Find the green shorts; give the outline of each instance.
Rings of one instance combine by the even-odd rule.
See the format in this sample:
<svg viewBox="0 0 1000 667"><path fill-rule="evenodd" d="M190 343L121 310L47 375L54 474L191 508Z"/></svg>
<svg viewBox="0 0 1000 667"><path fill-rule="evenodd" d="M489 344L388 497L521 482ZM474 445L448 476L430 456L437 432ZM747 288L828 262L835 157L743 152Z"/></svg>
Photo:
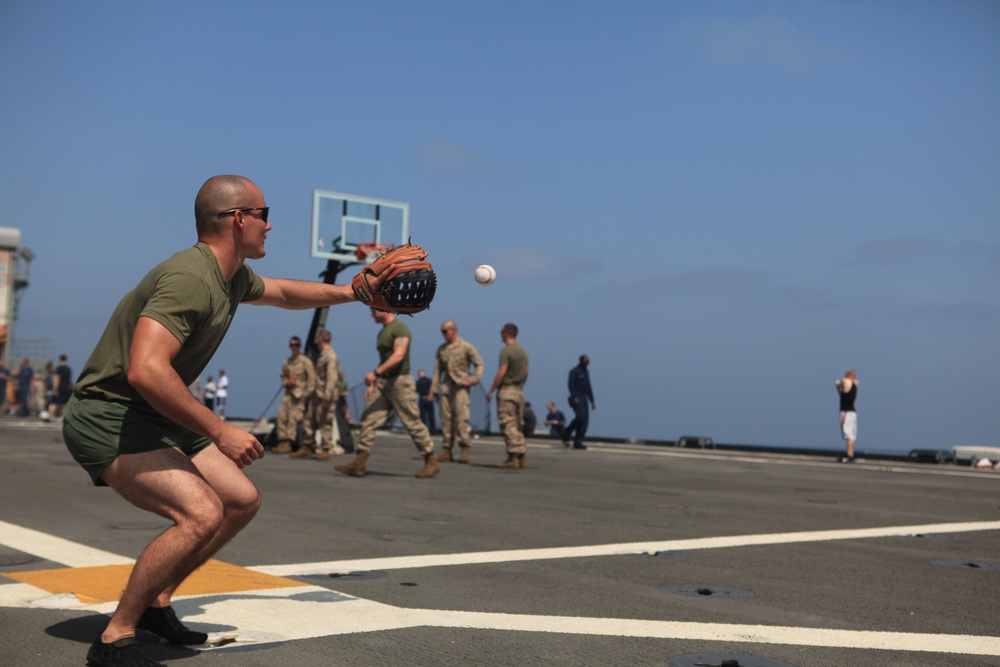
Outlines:
<svg viewBox="0 0 1000 667"><path fill-rule="evenodd" d="M168 447L176 447L190 457L212 443L211 439L200 435L168 419L146 406L140 407L94 398L83 398L73 395L65 407L63 423L63 438L68 450L76 461L88 472L96 486L107 486L100 478L105 468L120 455L151 451Z"/></svg>

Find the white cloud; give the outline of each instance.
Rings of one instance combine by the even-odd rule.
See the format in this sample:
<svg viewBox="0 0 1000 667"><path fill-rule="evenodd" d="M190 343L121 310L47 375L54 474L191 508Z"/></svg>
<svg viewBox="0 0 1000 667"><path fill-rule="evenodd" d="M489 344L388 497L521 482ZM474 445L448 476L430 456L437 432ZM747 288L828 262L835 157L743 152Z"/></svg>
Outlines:
<svg viewBox="0 0 1000 667"><path fill-rule="evenodd" d="M708 63L718 66L726 66L747 63L762 62L788 69L805 69L814 65L829 51L828 47L816 40L810 39L797 28L786 20L766 17L742 23L735 23L723 20L713 21L695 20L674 30L674 38L681 45L694 46Z"/></svg>
<svg viewBox="0 0 1000 667"><path fill-rule="evenodd" d="M482 160L482 154L468 147L458 144L445 141L429 141L419 146L419 153L425 164L436 171L450 173L464 169Z"/></svg>

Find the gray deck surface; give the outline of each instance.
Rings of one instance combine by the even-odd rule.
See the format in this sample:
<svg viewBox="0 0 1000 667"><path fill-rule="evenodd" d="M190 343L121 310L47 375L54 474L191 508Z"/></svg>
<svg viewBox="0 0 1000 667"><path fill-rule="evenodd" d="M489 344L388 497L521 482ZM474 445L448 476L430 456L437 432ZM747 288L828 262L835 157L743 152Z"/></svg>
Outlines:
<svg viewBox="0 0 1000 667"><path fill-rule="evenodd" d="M263 495L263 507L254 522L217 556L217 560L308 586L179 598L174 605L190 625L236 642L204 651L161 644L142 634L151 655L168 664L191 667L265 665L435 666L448 665L630 665L719 664L719 658L755 656L764 664L833 667L851 665L996 666L1000 660L1000 474L956 466L864 460L846 466L826 457L593 443L587 451L567 450L551 440L529 441L528 470L497 470L504 457L501 441L491 436L475 441L472 465L445 464L436 480L415 480L421 462L406 435L380 432L365 479L348 478L333 471L336 462L302 461L271 453L247 470ZM128 505L107 488L95 489L65 451L58 426L4 417L0 424L0 561L28 561L0 567L0 663L11 665L84 665L86 648L107 621L101 610L69 596L45 595L2 574L69 567L78 548L91 547L132 560L166 524ZM23 528L69 541L62 552L33 553Z"/></svg>

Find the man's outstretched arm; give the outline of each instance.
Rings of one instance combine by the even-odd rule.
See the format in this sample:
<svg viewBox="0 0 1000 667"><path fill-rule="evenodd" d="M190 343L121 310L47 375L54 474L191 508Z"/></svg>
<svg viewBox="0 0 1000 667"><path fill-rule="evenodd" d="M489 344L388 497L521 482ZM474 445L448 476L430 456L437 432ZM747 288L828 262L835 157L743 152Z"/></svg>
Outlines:
<svg viewBox="0 0 1000 667"><path fill-rule="evenodd" d="M316 282L287 279L262 277L265 288L264 294L257 300L248 302L253 305L264 305L296 310L333 306L358 300L350 284L344 285L334 285ZM395 264L391 264L380 276L368 276L368 284L373 291L378 291L383 281L390 273Z"/></svg>
<svg viewBox="0 0 1000 667"><path fill-rule="evenodd" d="M337 305L358 300L349 285L333 285L321 283L288 279L262 278L265 288L263 295L258 300L247 302L253 305L260 305L271 306L294 310L306 309Z"/></svg>

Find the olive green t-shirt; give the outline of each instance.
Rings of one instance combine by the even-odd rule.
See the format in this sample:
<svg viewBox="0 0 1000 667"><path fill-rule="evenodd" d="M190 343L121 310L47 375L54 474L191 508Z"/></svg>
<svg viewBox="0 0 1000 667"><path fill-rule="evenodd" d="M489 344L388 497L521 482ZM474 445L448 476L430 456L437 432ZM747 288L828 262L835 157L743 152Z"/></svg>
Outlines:
<svg viewBox="0 0 1000 667"><path fill-rule="evenodd" d="M523 386L527 377L528 361L528 356L526 351L517 343L512 343L505 346L500 353L500 366L507 364L507 371L502 381L501 386Z"/></svg>
<svg viewBox="0 0 1000 667"><path fill-rule="evenodd" d="M376 344L381 364L383 363L392 355L396 339L401 338L411 339L410 328L397 318L383 327L378 336ZM410 374L409 345L402 363L384 373L384 377L391 378Z"/></svg>
<svg viewBox="0 0 1000 667"><path fill-rule="evenodd" d="M82 397L97 398L132 404L145 404L144 398L127 382L129 351L139 317L150 317L171 332L182 345L172 364L186 386L195 381L206 367L225 336L239 303L259 299L264 293L264 281L244 264L227 283L210 247L199 242L191 248L178 252L152 269L119 303L100 339L77 380L75 393Z"/></svg>

